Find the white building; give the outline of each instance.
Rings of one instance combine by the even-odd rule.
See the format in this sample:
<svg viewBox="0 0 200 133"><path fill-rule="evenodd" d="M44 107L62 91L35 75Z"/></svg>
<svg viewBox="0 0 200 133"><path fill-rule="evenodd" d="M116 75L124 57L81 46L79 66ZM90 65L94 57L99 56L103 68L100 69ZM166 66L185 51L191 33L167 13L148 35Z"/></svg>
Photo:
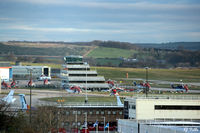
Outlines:
<svg viewBox="0 0 200 133"><path fill-rule="evenodd" d="M118 132L121 133L199 133L200 131L200 122L184 121L156 121L152 120L148 121L140 121L129 119L119 119L118 122Z"/></svg>
<svg viewBox="0 0 200 133"><path fill-rule="evenodd" d="M0 73L1 81L6 81L6 82L12 79L12 67L0 67Z"/></svg>
<svg viewBox="0 0 200 133"><path fill-rule="evenodd" d="M156 120L170 119L172 120L177 119L192 120L190 119L200 120L200 98L194 99L185 98L179 99L174 99L170 98L166 99L162 98L126 98L124 104L124 118L134 119L139 120Z"/></svg>

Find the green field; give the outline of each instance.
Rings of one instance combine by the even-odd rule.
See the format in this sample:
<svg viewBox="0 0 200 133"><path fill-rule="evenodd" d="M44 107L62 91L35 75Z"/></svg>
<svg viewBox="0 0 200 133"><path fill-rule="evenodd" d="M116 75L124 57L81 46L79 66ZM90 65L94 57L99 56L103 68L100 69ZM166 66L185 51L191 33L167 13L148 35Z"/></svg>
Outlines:
<svg viewBox="0 0 200 133"><path fill-rule="evenodd" d="M39 99L41 100L53 102L57 102L57 101L62 99L63 101L64 99L64 103L66 103L71 102L69 103L77 102L84 103L85 99L85 97L79 96L70 96L68 97L60 97L46 98ZM88 102L109 102L114 103L116 102L116 98L114 97L101 97L91 96L89 97L88 98Z"/></svg>
<svg viewBox="0 0 200 133"><path fill-rule="evenodd" d="M122 60L115 58L114 59L110 58L96 58L97 65L101 66L101 65L105 66L106 65L115 66L119 66L120 63L122 63Z"/></svg>
<svg viewBox="0 0 200 133"><path fill-rule="evenodd" d="M127 58L132 56L134 52L137 52L133 50L128 50L116 48L100 47L98 47L96 48L90 52L87 56L87 57L100 58L117 58L122 57Z"/></svg>
<svg viewBox="0 0 200 133"><path fill-rule="evenodd" d="M159 80L172 81L177 82L181 80L184 82L200 82L200 69L190 69L184 68L186 69L149 69L148 72L148 79L151 80ZM97 72L101 75L105 76L106 80L107 79L121 80L122 78L126 78L126 73L128 73L130 79L131 78L140 78L145 79L146 77L146 69L138 68L122 68L104 67L96 67Z"/></svg>

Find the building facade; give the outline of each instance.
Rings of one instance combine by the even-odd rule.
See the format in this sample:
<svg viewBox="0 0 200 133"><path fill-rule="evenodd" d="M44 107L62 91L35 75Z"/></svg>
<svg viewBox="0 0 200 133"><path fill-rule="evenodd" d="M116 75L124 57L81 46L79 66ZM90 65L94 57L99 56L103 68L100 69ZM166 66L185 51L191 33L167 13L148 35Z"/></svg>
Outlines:
<svg viewBox="0 0 200 133"><path fill-rule="evenodd" d="M200 122L186 121L157 121L151 120L147 121L137 120L128 119L130 120L125 119L122 119L118 120L118 133L199 133L200 131Z"/></svg>
<svg viewBox="0 0 200 133"><path fill-rule="evenodd" d="M87 121L87 127L93 130L97 130L94 128L93 129L93 124L96 122L98 122L98 127L101 128L100 130L104 129L105 124L109 122L110 130L117 130L117 120L123 118L123 107L115 106L89 106L85 105L87 106L66 106L60 107L62 111L64 117L66 117L66 118L63 124L66 129L72 128L76 128L80 129L85 123Z"/></svg>
<svg viewBox="0 0 200 133"><path fill-rule="evenodd" d="M124 118L127 119L147 120L171 119L172 120L177 119L192 120L190 119L200 120L200 99L176 99L166 98L168 99L160 98L126 98L124 102Z"/></svg>

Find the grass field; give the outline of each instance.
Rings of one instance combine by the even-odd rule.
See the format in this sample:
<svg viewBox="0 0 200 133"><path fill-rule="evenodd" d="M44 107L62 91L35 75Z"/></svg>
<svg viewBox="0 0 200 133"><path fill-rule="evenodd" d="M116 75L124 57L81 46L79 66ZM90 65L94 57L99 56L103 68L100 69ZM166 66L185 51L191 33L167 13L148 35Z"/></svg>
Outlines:
<svg viewBox="0 0 200 133"><path fill-rule="evenodd" d="M64 103L71 102L69 103L74 102L83 102L85 101L85 97L79 96L72 96L68 97L62 97L62 98L60 97L46 98L39 99L41 100L53 102L57 102L57 101L62 99L63 101L64 99ZM114 97L101 97L91 96L89 97L88 98L88 102L109 102L114 103L116 102L116 98Z"/></svg>
<svg viewBox="0 0 200 133"><path fill-rule="evenodd" d="M108 58L97 58L96 61L98 65L106 65L119 66L120 63L122 63L122 60L115 58L116 59Z"/></svg>
<svg viewBox="0 0 200 133"><path fill-rule="evenodd" d="M105 57L112 58L116 58L123 57L127 58L131 56L136 51L132 50L129 50L114 48L101 47L97 47L97 48L93 50L87 55L88 57L99 58L107 58Z"/></svg>
<svg viewBox="0 0 200 133"><path fill-rule="evenodd" d="M179 68L181 69L149 69L148 72L148 79L151 80L162 80L178 82L178 81L183 80L183 82L200 82L200 69L186 69L188 68L183 69ZM121 80L122 78L126 78L126 73L128 73L129 78L140 78L145 79L146 77L146 71L145 69L137 68L122 68L104 67L96 67L97 72L101 75L105 76L106 79L110 79Z"/></svg>

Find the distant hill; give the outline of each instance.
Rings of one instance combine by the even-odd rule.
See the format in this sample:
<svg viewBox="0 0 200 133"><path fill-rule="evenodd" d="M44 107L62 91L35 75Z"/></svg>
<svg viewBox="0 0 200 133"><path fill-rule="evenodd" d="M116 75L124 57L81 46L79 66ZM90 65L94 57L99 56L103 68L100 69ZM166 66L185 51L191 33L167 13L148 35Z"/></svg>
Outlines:
<svg viewBox="0 0 200 133"><path fill-rule="evenodd" d="M40 55L57 56L74 55L82 55L87 52L90 48L91 47L85 46L81 46L73 44L67 44L63 45L54 43L42 43L38 44L37 42L2 42L4 43L0 43L0 54L5 54L12 53L16 55Z"/></svg>
<svg viewBox="0 0 200 133"><path fill-rule="evenodd" d="M144 67L146 66L158 68L183 67L200 67L200 42L181 42L159 43L161 44L153 43L134 43L136 44L126 42L106 41L102 41L96 40L91 42L36 42L20 41L0 42L0 60L5 61L24 61L38 63L44 62L51 63L58 63L62 62L62 57L68 55L83 55L86 60L92 65L105 66L130 67Z"/></svg>
<svg viewBox="0 0 200 133"><path fill-rule="evenodd" d="M171 42L167 43L139 43L134 45L141 46L143 48L155 48L162 49L177 50L184 50L182 49L187 50L200 50L200 42Z"/></svg>

